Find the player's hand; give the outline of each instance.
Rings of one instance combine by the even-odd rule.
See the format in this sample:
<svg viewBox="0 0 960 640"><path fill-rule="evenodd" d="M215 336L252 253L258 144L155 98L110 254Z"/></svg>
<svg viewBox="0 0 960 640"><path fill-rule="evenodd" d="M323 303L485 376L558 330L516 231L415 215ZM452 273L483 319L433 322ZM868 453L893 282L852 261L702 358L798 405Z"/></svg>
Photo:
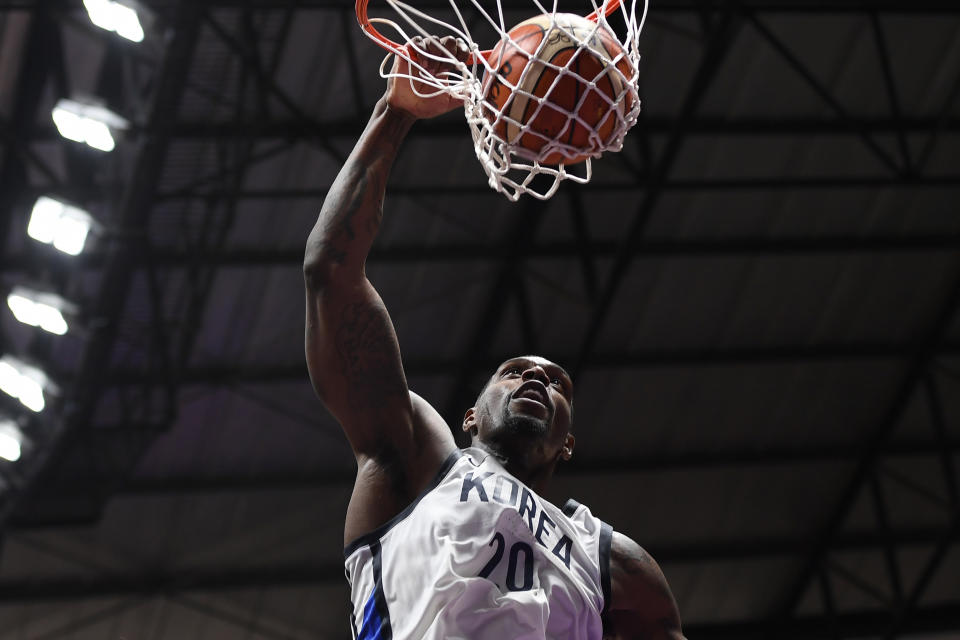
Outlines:
<svg viewBox="0 0 960 640"><path fill-rule="evenodd" d="M428 98L418 96L411 87L412 84L420 94L432 94L438 90L426 84L405 78L389 77L385 98L388 105L394 109L400 110L416 118L431 118L442 114L462 105L462 101L444 93ZM445 56L452 55L458 60L466 62L469 56L469 52L465 44L452 36L445 37L436 42L418 36L412 39L416 47L436 55ZM412 44L407 44L406 50L410 56L428 72L433 75L439 77L446 71L455 71L454 64L441 62L419 54ZM400 56L396 54L392 73L408 74L417 77L422 73L415 65L411 65Z"/></svg>

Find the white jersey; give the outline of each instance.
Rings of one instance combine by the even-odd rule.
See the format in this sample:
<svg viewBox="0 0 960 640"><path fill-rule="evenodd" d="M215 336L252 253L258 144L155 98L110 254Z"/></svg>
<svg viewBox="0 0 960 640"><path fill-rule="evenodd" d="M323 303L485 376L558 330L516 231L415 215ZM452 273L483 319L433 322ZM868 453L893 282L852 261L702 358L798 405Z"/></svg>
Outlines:
<svg viewBox="0 0 960 640"><path fill-rule="evenodd" d="M477 448L455 451L444 464L432 486L395 518L345 548L346 577L351 587L353 637L362 640L454 640L529 640L540 639L599 640L610 591L609 558L612 529L571 499L562 511L509 474L496 458Z"/></svg>

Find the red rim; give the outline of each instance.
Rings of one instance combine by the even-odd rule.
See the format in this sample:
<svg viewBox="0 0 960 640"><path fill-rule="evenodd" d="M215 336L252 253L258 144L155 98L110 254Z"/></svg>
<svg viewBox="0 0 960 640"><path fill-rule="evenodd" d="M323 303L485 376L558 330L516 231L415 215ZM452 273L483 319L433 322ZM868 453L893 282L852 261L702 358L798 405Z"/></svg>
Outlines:
<svg viewBox="0 0 960 640"><path fill-rule="evenodd" d="M361 28L377 42L381 47L390 52L399 53L403 51L405 47L382 35L373 25L368 18L367 7L369 0L356 0L355 6L358 22ZM621 5L621 0L612 0L606 9L604 15L609 15ZM594 12L585 18L589 20L596 22L598 18L598 13ZM485 59L489 59L492 49L479 52ZM472 55L468 60L467 65L476 62Z"/></svg>

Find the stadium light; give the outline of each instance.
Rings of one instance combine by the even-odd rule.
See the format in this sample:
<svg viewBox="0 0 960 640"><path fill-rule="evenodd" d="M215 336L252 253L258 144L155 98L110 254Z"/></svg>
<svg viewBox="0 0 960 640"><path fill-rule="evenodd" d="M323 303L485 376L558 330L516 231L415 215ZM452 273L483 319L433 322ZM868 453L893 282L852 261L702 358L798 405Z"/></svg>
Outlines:
<svg viewBox="0 0 960 640"><path fill-rule="evenodd" d="M120 2L108 0L84 0L83 3L93 24L105 30L112 31L125 38L134 42L141 42L144 38L144 30L135 7L129 2Z"/></svg>
<svg viewBox="0 0 960 640"><path fill-rule="evenodd" d="M18 286L7 296L7 304L16 319L25 324L38 327L44 330L57 335L64 335L68 329L68 325L64 317L64 313L72 314L76 312L76 307L57 294L41 292Z"/></svg>
<svg viewBox="0 0 960 640"><path fill-rule="evenodd" d="M114 134L129 127L129 123L119 115L100 105L82 103L74 100L59 99L52 112L52 118L60 134L65 138L84 143L93 148L107 152L112 151L116 146Z"/></svg>
<svg viewBox="0 0 960 640"><path fill-rule="evenodd" d="M0 457L11 462L15 462L20 458L22 451L23 436L14 421L9 419L0 419Z"/></svg>
<svg viewBox="0 0 960 640"><path fill-rule="evenodd" d="M52 390L54 386L47 376L40 370L35 367L30 366L11 356L5 355L0 358L0 390L17 399L27 408L34 412L41 412L45 407L44 390Z"/></svg>
<svg viewBox="0 0 960 640"><path fill-rule="evenodd" d="M95 223L91 215L83 210L48 196L40 196L33 207L27 229L28 235L40 242L52 245L59 250L70 255L78 255L84 248L89 232Z"/></svg>

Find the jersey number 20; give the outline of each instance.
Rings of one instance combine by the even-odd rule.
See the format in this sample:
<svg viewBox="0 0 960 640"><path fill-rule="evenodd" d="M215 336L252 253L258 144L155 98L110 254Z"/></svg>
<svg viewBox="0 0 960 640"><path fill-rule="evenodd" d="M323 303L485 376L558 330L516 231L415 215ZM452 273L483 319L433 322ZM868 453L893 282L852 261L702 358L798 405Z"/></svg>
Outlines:
<svg viewBox="0 0 960 640"><path fill-rule="evenodd" d="M525 591L531 589L533 585L533 550L530 545L519 540L511 546L509 553L506 580L507 589L511 591ZM502 560L506 545L505 539L500 532L496 532L488 546L495 547L494 554L478 575L483 578L487 578ZM522 554L522 582L518 583L520 558Z"/></svg>

